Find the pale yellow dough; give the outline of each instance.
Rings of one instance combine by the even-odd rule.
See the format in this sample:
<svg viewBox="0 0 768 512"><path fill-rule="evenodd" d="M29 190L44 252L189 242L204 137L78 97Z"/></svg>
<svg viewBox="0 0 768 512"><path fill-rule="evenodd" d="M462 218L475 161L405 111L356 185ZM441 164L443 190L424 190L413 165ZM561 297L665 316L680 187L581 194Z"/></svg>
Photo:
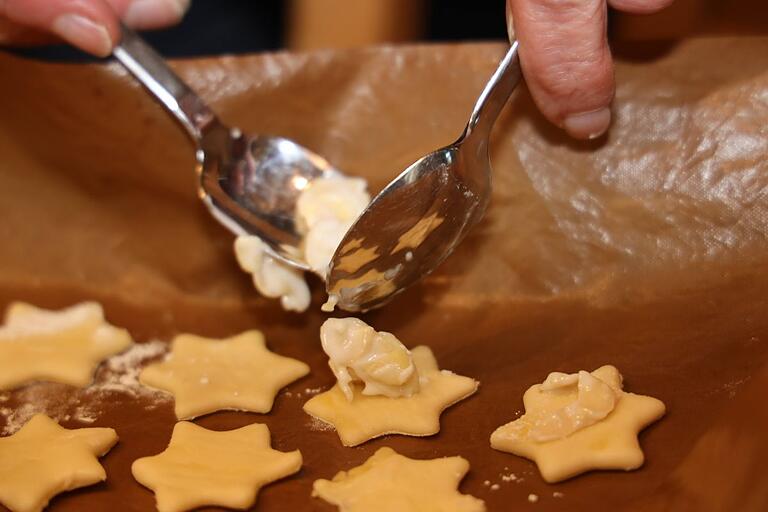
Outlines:
<svg viewBox="0 0 768 512"><path fill-rule="evenodd" d="M621 376L614 366L604 366L590 373L591 375L615 386L618 398L612 411L604 418L563 438L540 442L531 439L530 432L535 422L531 418L540 414L559 410L576 400L577 391L573 388L549 392L543 391L538 383L527 390L523 397L526 414L516 420L498 428L491 436L491 446L496 449L528 458L536 462L544 480L551 483L561 481L593 469L607 469L630 470L640 467L645 460L637 438L638 433L648 425L662 417L665 412L665 406L660 400L650 397L621 391Z"/></svg>
<svg viewBox="0 0 768 512"><path fill-rule="evenodd" d="M472 496L459 493L456 488L469 469L469 462L458 456L426 460L415 460L402 456L390 448L385 447L380 449L363 464L348 471L339 472L332 480L318 480L314 482L312 495L339 507L339 512L485 512L485 505L483 501Z"/></svg>
<svg viewBox="0 0 768 512"><path fill-rule="evenodd" d="M86 302L58 311L45 310L25 303L14 303L7 309L5 323L0 329L0 390L12 389L33 381L53 381L80 387L86 386L91 383L95 369L101 361L128 348L132 343L131 336L126 330L114 327L105 321L102 307L98 303Z"/></svg>
<svg viewBox="0 0 768 512"><path fill-rule="evenodd" d="M389 434L400 434L416 436L427 436L437 433L440 428L439 418L443 410L455 403L473 394L480 383L470 378L458 375L446 370L440 370L431 350L425 346L416 346L411 352L420 379L420 390L411 396L391 398L379 395L363 395L359 383L352 383L353 399L348 401L338 384L329 390L314 397L305 403L304 409L308 414L334 426L344 446L355 446L373 438Z"/></svg>
<svg viewBox="0 0 768 512"><path fill-rule="evenodd" d="M227 339L210 339L188 334L179 335L173 340L171 352L165 361L148 366L140 373L140 383L171 392L175 397L175 414L180 419L188 419L225 409L266 413L271 410L275 397L280 389L309 373L309 367L303 362L276 354L268 350L262 332L252 330Z"/></svg>
<svg viewBox="0 0 768 512"><path fill-rule="evenodd" d="M262 486L300 471L302 459L300 451L282 452L271 449L269 428L262 424L253 424L231 431L212 431L188 422L180 422L175 425L169 446L160 454L135 460L132 466L132 472L137 481L155 492L158 511L163 512L173 512L189 510L204 506L221 506L236 509L247 509L253 505Z"/></svg>
<svg viewBox="0 0 768 512"><path fill-rule="evenodd" d="M94 484L106 480L106 473L96 458L103 455L119 440L112 428L85 428L70 430L63 428L47 416L39 414L32 417L21 429L11 436L0 438L0 503L13 512L36 512L42 510L53 496L62 492Z"/></svg>

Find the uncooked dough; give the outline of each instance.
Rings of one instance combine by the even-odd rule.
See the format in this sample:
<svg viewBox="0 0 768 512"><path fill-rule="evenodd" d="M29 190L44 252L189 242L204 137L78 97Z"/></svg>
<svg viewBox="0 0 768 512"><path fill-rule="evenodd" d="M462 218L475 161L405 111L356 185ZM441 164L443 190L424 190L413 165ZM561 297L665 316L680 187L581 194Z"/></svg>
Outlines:
<svg viewBox="0 0 768 512"><path fill-rule="evenodd" d="M449 406L473 394L477 389L479 383L473 379L455 374L447 370L440 370L430 347L418 346L410 351L421 381L419 392L407 397L392 398L378 395L363 395L361 385L352 383L353 399L348 401L338 383L329 390L314 397L305 403L304 409L308 414L334 426L344 446L355 446L373 438L389 434L400 434L416 436L427 436L437 433L440 428L440 413Z"/></svg>
<svg viewBox="0 0 768 512"><path fill-rule="evenodd" d="M552 483L563 480L593 469L610 469L633 470L643 465L644 457L637 439L638 433L648 425L662 417L665 411L664 403L654 398L622 391L622 377L615 367L606 365L590 373L567 374L553 373L541 384L534 385L525 392L523 399L526 413L520 418L497 429L491 436L491 447L525 457L535 461L545 481Z"/></svg>
<svg viewBox="0 0 768 512"><path fill-rule="evenodd" d="M140 383L170 392L175 395L175 414L180 419L188 419L225 409L266 413L271 410L275 397L280 389L309 373L309 367L303 362L276 354L268 350L262 332L251 330L227 339L211 339L188 334L179 335L173 340L170 355L163 361L146 367L140 374Z"/></svg>
<svg viewBox="0 0 768 512"><path fill-rule="evenodd" d="M169 445L163 452L157 455L138 459L132 465L132 472L137 481L155 492L158 511L163 512L178 512L205 506L221 506L236 509L247 509L253 505L262 486L300 471L302 459L300 451L281 452L271 448L269 428L262 424L252 424L238 429L226 431L212 431L188 422L180 422L175 425Z"/></svg>
<svg viewBox="0 0 768 512"><path fill-rule="evenodd" d="M457 487L470 468L468 461L458 456L424 460L416 460L400 455L390 448L382 447L362 465L347 471L340 472L331 480L318 480L314 482L312 495L339 507L339 512L481 512L486 510L483 500L459 493Z"/></svg>
<svg viewBox="0 0 768 512"><path fill-rule="evenodd" d="M36 512L42 510L52 497L62 492L94 484L106 480L106 474L97 457L104 455L119 439L112 428L83 428L72 430L63 428L50 418L42 414L36 414L19 431L8 437L0 438L0 503L7 507L13 512Z"/></svg>
<svg viewBox="0 0 768 512"><path fill-rule="evenodd" d="M98 303L86 302L58 311L44 310L28 304L17 302L8 307L4 326L0 327L0 390L11 389L33 381L53 381L80 387L84 387L91 383L95 369L101 361L126 349L132 344L132 338L126 330L114 327L106 322L102 308Z"/></svg>

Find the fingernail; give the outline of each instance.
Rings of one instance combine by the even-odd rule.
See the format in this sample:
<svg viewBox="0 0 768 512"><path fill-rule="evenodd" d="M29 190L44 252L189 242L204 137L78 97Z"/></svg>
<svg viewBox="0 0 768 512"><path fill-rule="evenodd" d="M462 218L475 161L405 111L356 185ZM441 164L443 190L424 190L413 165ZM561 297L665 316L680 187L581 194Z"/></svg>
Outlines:
<svg viewBox="0 0 768 512"><path fill-rule="evenodd" d="M594 139L602 135L607 129L610 123L611 115L610 109L605 108L594 111L571 115L566 118L563 123L563 127L571 136L581 139Z"/></svg>
<svg viewBox="0 0 768 512"><path fill-rule="evenodd" d="M52 32L71 44L98 56L104 57L110 54L112 50L113 44L108 31L106 27L78 14L64 14L55 19L51 27Z"/></svg>
<svg viewBox="0 0 768 512"><path fill-rule="evenodd" d="M189 0L136 0L131 2L123 17L124 22L129 25L136 28L155 28L175 23L179 21L184 15L189 7Z"/></svg>

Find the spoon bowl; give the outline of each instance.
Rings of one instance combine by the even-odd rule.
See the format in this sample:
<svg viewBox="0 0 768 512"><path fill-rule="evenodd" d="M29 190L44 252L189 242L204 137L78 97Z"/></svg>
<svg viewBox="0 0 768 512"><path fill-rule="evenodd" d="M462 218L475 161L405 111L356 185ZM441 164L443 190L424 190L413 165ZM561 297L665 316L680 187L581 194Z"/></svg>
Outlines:
<svg viewBox="0 0 768 512"><path fill-rule="evenodd" d="M314 179L341 175L325 159L292 141L281 137L259 135L251 136L244 135L237 130L222 129L223 133L216 136L213 131L206 133L201 141L202 151L198 151L198 188L199 196L210 212L219 222L236 235L257 235L275 256L295 267L309 271L300 248L303 236L299 231L294 217L298 198Z"/></svg>
<svg viewBox="0 0 768 512"><path fill-rule="evenodd" d="M384 305L396 295L435 269L448 257L467 234L481 219L489 203L491 192L491 169L488 148L491 129L506 102L522 77L517 54L518 43L514 41L478 99L465 130L456 142L422 157L410 166L378 194L347 233L338 248L329 267L327 287L331 303L349 311L365 311Z"/></svg>
<svg viewBox="0 0 768 512"><path fill-rule="evenodd" d="M122 40L113 52L117 60L154 95L159 102L181 123L195 144L196 150L199 196L214 217L236 235L255 235L261 239L272 256L296 268L311 270L302 255L300 246L302 238L295 223L295 210L299 195L314 179L341 175L325 159L290 140L279 137L243 134L239 129L226 127L215 114L140 36L125 26L121 26Z"/></svg>
<svg viewBox="0 0 768 512"><path fill-rule="evenodd" d="M380 193L348 232L335 255L329 276L329 293L342 309L353 311L367 310L382 305L399 291L433 270L450 254L471 228L481 219L486 207L490 180L477 180L473 185L464 181L452 170L464 156L457 144L428 154L414 163ZM376 233L376 248L371 250L369 233Z"/></svg>

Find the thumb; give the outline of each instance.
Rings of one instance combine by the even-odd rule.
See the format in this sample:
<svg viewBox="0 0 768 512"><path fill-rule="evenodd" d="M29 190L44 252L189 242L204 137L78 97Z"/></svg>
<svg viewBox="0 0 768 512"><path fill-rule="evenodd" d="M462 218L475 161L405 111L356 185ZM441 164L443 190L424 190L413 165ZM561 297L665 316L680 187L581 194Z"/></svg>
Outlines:
<svg viewBox="0 0 768 512"><path fill-rule="evenodd" d="M528 87L537 106L546 117L576 138L594 138L604 133L610 123L610 105L614 92L613 65L606 37L606 0L508 0L508 8L514 20L514 30L520 45L519 51L521 63Z"/></svg>
<svg viewBox="0 0 768 512"><path fill-rule="evenodd" d="M9 27L24 27L52 33L76 47L98 56L107 56L120 38L118 16L121 16L128 25L138 28L156 28L177 23L183 16L189 5L189 0L0 0L0 22L7 20L13 24L6 27L0 26L0 32L7 32ZM6 36L1 39L10 39Z"/></svg>

